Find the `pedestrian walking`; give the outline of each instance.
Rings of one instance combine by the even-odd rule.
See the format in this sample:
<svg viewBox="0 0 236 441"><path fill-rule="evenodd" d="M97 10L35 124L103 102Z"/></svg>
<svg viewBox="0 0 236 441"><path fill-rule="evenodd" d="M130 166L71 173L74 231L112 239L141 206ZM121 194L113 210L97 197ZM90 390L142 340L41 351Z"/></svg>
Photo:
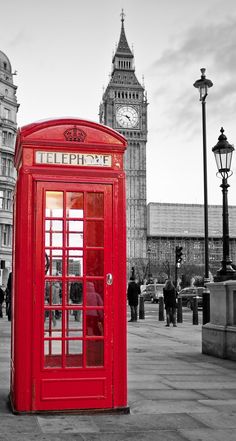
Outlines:
<svg viewBox="0 0 236 441"><path fill-rule="evenodd" d="M74 281L76 282L72 282L70 286L70 298L73 304L79 306L77 305L82 305L83 289L83 287L82 282ZM74 317L75 321L80 321L81 319L81 309L75 309L73 312Z"/></svg>
<svg viewBox="0 0 236 441"><path fill-rule="evenodd" d="M11 321L12 311L12 272L10 272L8 277L7 286L5 293L6 293L6 313L8 317L8 320Z"/></svg>
<svg viewBox="0 0 236 441"><path fill-rule="evenodd" d="M164 302L166 311L166 326L170 327L169 326L172 321L174 327L176 327L176 291L175 287L172 282L171 279L167 279L165 285L163 289Z"/></svg>
<svg viewBox="0 0 236 441"><path fill-rule="evenodd" d="M3 304L5 295L3 290L0 286L0 318L4 317L3 316L2 306Z"/></svg>
<svg viewBox="0 0 236 441"><path fill-rule="evenodd" d="M61 286L60 282L56 281L52 284L52 303L53 305L57 305L61 304ZM61 318L61 311L57 310L56 310L52 312L53 316L53 325L56 326L56 320Z"/></svg>
<svg viewBox="0 0 236 441"><path fill-rule="evenodd" d="M134 276L131 276L130 279L127 292L128 302L130 307L131 315L131 319L128 321L132 322L137 321L137 317L138 301L139 295L141 291L140 292L140 287L136 282Z"/></svg>

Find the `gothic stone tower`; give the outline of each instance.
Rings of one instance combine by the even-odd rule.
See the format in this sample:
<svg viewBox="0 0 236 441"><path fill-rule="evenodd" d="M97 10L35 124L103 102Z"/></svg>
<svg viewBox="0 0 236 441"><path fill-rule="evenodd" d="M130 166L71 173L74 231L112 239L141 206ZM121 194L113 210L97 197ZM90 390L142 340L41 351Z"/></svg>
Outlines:
<svg viewBox="0 0 236 441"><path fill-rule="evenodd" d="M125 157L126 182L127 194L126 198L127 202L127 237L128 277L131 273L131 267L135 265L135 273L141 277L144 275L142 269L145 265L146 257L146 156L147 130L147 104L146 93L143 86L138 81L135 74L134 60L134 56L129 47L126 37L124 27L124 14L122 10L121 19L121 30L119 42L115 53L112 60L112 71L109 83L103 95L102 102L100 106L100 122L113 128L125 136L128 142L128 146Z"/></svg>

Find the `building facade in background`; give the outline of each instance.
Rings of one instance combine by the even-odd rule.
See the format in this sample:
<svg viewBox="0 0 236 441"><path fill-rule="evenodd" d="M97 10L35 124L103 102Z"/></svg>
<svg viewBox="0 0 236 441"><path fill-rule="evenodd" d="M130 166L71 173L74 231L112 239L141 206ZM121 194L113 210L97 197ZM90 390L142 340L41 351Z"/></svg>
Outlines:
<svg viewBox="0 0 236 441"><path fill-rule="evenodd" d="M12 235L13 213L13 195L16 176L13 164L16 131L17 129L17 113L18 107L16 95L17 88L13 83L13 75L11 65L9 59L4 53L0 51L0 285L6 285L8 276L12 266Z"/></svg>
<svg viewBox="0 0 236 441"><path fill-rule="evenodd" d="M161 271L161 267L165 268L168 262L172 268L172 273L175 262L175 246L182 246L183 258L183 265L196 265L201 267L204 273L205 246L204 237L204 206L199 204L149 203L147 209L147 226L148 244L150 251L150 256L151 272L155 274ZM221 261L223 256L222 239L222 207L217 205L208 205L208 212L209 236L209 268L212 275L215 275L217 270L221 267ZM236 264L236 206L229 206L229 225L230 247L230 254L233 264Z"/></svg>
<svg viewBox="0 0 236 441"><path fill-rule="evenodd" d="M135 74L134 57L133 52L131 51L126 38L124 26L124 15L122 12L121 17L121 30L119 42L112 60L112 71L109 83L103 95L99 113L100 117L100 122L116 130L126 137L128 144L127 150L125 156L126 188L127 196L126 200L127 206L127 242L128 276L133 265L136 269L142 266L146 258L147 246L147 231L146 222L147 216L146 211L147 207L146 192L146 154L147 132L147 100L144 86L140 84Z"/></svg>

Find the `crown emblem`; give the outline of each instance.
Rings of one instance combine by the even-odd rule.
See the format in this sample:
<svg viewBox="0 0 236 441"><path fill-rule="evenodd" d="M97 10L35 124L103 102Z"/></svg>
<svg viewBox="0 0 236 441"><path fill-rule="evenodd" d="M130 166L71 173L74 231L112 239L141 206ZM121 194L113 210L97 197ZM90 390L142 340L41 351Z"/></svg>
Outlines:
<svg viewBox="0 0 236 441"><path fill-rule="evenodd" d="M65 139L68 141L80 142L84 142L84 141L86 137L86 133L77 127L75 125L73 128L69 129L67 129L64 133Z"/></svg>

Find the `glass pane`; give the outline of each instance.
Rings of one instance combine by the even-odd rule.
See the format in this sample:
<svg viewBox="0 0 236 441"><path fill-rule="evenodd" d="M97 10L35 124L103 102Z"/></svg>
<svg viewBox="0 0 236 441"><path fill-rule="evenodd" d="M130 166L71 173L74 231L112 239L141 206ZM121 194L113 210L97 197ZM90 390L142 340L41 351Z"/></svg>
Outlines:
<svg viewBox="0 0 236 441"><path fill-rule="evenodd" d="M50 264L50 268L49 275L53 276L57 276L62 275L62 265L63 261L61 256L55 256L53 251L53 254L51 255Z"/></svg>
<svg viewBox="0 0 236 441"><path fill-rule="evenodd" d="M46 249L45 254L45 274L49 275L50 276L61 276L63 271L63 267L62 250L50 250Z"/></svg>
<svg viewBox="0 0 236 441"><path fill-rule="evenodd" d="M50 233L46 232L45 235L45 246L48 247L50 246Z"/></svg>
<svg viewBox="0 0 236 441"><path fill-rule="evenodd" d="M66 197L66 209L67 217L71 218L72 217L79 218L83 217L83 193L71 192L67 192Z"/></svg>
<svg viewBox="0 0 236 441"><path fill-rule="evenodd" d="M56 220L46 220L45 223L45 230L48 231L62 231L63 223L62 221Z"/></svg>
<svg viewBox="0 0 236 441"><path fill-rule="evenodd" d="M103 250L87 250L87 256L86 263L87 275L95 276L99 276L103 275L104 271L104 257Z"/></svg>
<svg viewBox="0 0 236 441"><path fill-rule="evenodd" d="M46 191L46 217L62 217L63 215L63 192L50 191Z"/></svg>
<svg viewBox="0 0 236 441"><path fill-rule="evenodd" d="M68 221L67 224L67 230L71 232L83 232L83 221Z"/></svg>
<svg viewBox="0 0 236 441"><path fill-rule="evenodd" d="M83 234L79 233L69 233L67 236L67 246L72 247L83 247Z"/></svg>
<svg viewBox="0 0 236 441"><path fill-rule="evenodd" d="M82 367L83 365L83 355L82 357L83 351L83 342L80 340L69 340L65 342L67 343L66 344L65 363L66 367Z"/></svg>
<svg viewBox="0 0 236 441"><path fill-rule="evenodd" d="M52 233L51 236L51 244L49 244L53 247L62 247L63 243L62 233Z"/></svg>
<svg viewBox="0 0 236 441"><path fill-rule="evenodd" d="M48 273L50 266L49 251L50 250L45 250L45 261L44 259L45 265L45 275Z"/></svg>
<svg viewBox="0 0 236 441"><path fill-rule="evenodd" d="M45 284L45 304L48 305L53 305L57 304L59 305L61 304L62 294L62 282L56 281L46 281Z"/></svg>
<svg viewBox="0 0 236 441"><path fill-rule="evenodd" d="M104 225L102 221L87 221L87 246L98 246L102 247L104 244Z"/></svg>
<svg viewBox="0 0 236 441"><path fill-rule="evenodd" d="M101 291L102 293L102 297L98 291L97 293L94 282L89 281L89 282L86 283L86 305L89 306L103 306L103 286ZM101 288L100 285L99 288ZM98 286L97 284L96 287ZM103 281L102 284L103 285Z"/></svg>
<svg viewBox="0 0 236 441"><path fill-rule="evenodd" d="M104 364L104 341L102 340L90 340L92 341L87 340L86 345L86 365L89 366L103 366Z"/></svg>
<svg viewBox="0 0 236 441"><path fill-rule="evenodd" d="M104 302L104 281L103 279L101 280L95 280L93 281L95 290L99 295L102 301L103 304Z"/></svg>
<svg viewBox="0 0 236 441"><path fill-rule="evenodd" d="M70 282L68 283L67 296L67 304L82 305L83 301L83 283L80 281L76 281L74 282Z"/></svg>
<svg viewBox="0 0 236 441"><path fill-rule="evenodd" d="M69 337L73 337L82 338L83 336L83 312L80 308L75 310L71 310L67 311L67 321L66 336Z"/></svg>
<svg viewBox="0 0 236 441"><path fill-rule="evenodd" d="M63 229L63 222L58 220L52 220L51 223L51 230L54 231L62 231Z"/></svg>
<svg viewBox="0 0 236 441"><path fill-rule="evenodd" d="M50 260L50 252L51 254L51 255L56 256L62 256L62 250L59 249L55 250L57 249L51 250L47 250L47 249L45 250Z"/></svg>
<svg viewBox="0 0 236 441"><path fill-rule="evenodd" d="M62 350L62 342L59 340L45 340L44 343L44 366L47 368L51 367L53 368L62 366L62 354L61 356Z"/></svg>
<svg viewBox="0 0 236 441"><path fill-rule="evenodd" d="M50 226L51 222L50 220L46 220L45 223L45 231L46 231L50 230Z"/></svg>
<svg viewBox="0 0 236 441"><path fill-rule="evenodd" d="M86 311L86 335L89 336L99 336L103 335L104 325L103 310L90 309Z"/></svg>
<svg viewBox="0 0 236 441"><path fill-rule="evenodd" d="M104 216L104 197L103 193L87 193L87 200L86 213L87 217L95 217L99 218Z"/></svg>
<svg viewBox="0 0 236 441"><path fill-rule="evenodd" d="M44 328L44 337L56 337L61 338L62 336L62 327L61 312L60 312L56 310L46 310L45 308Z"/></svg>
<svg viewBox="0 0 236 441"><path fill-rule="evenodd" d="M83 251L81 250L68 250L67 265L67 275L70 276L79 276L83 275Z"/></svg>

